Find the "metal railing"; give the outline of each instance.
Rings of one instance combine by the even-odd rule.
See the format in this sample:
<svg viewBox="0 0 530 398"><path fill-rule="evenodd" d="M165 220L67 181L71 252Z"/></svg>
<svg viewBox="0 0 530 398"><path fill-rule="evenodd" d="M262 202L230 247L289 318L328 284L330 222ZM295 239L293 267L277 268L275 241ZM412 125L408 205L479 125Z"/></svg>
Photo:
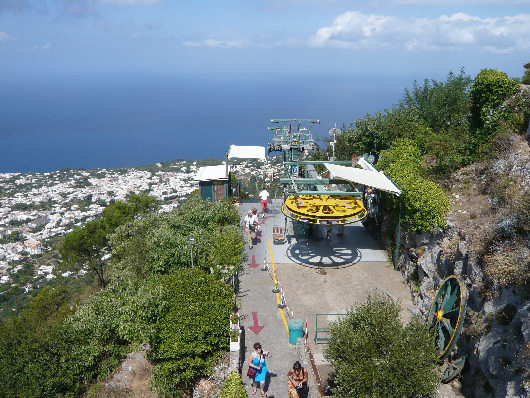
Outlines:
<svg viewBox="0 0 530 398"><path fill-rule="evenodd" d="M325 327L319 327L319 316L321 317L328 316L326 317L333 316L338 317L346 315L345 313L324 313L318 314L317 312L315 320L315 339L314 337L315 344L323 343L327 343L330 339L329 334L329 324L332 322L328 322ZM321 326L323 321L321 319Z"/></svg>

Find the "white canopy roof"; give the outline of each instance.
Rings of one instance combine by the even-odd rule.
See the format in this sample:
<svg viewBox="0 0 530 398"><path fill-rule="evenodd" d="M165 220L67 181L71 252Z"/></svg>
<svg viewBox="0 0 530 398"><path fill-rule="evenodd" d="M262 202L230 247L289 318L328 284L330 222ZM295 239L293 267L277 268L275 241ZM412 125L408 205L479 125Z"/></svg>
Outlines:
<svg viewBox="0 0 530 398"><path fill-rule="evenodd" d="M215 166L210 166L200 167L197 173L194 178L194 181L198 181L221 180L226 180L228 179L226 171L226 164L223 164Z"/></svg>
<svg viewBox="0 0 530 398"><path fill-rule="evenodd" d="M265 147L261 146L242 146L230 145L228 156L228 159L236 158L251 159L260 159L265 160Z"/></svg>
<svg viewBox="0 0 530 398"><path fill-rule="evenodd" d="M346 180L355 183L367 186L394 194L400 196L401 191L382 171L378 171L374 168L373 170L348 167L333 164L325 163L325 166L334 178Z"/></svg>

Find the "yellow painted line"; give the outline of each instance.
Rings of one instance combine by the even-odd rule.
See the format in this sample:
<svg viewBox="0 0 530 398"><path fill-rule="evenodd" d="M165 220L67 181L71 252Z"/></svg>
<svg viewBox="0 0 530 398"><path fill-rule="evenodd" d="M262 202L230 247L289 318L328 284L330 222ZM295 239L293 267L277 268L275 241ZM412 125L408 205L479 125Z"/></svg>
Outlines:
<svg viewBox="0 0 530 398"><path fill-rule="evenodd" d="M271 241L270 239L268 240L270 253L271 263L275 285L276 288L277 281L275 277L276 273L275 274L275 269L273 256L272 249ZM284 325L287 332L289 334L289 330L287 322L282 308L278 308L279 311L283 320ZM281 302L280 301L280 294L276 293L277 298L277 302L278 306Z"/></svg>

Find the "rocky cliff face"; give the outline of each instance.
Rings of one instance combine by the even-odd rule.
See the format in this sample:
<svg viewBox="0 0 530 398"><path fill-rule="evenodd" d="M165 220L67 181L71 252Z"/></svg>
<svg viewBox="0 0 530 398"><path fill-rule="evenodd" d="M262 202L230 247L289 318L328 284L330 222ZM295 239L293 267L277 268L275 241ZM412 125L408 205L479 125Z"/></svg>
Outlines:
<svg viewBox="0 0 530 398"><path fill-rule="evenodd" d="M452 194L452 209L447 218L448 224L444 230L437 230L430 234L403 236L404 248L401 252L399 263L404 277L408 280L415 305L426 318L435 295L443 280L451 274L460 276L469 293L468 306L463 332L458 343L458 352L467 354L467 362L461 376L463 395L470 397L530 397L530 304L529 297L530 237L528 233L530 186L530 150L524 137L512 137L504 157L483 164L471 166L456 173L447 184Z"/></svg>
<svg viewBox="0 0 530 398"><path fill-rule="evenodd" d="M437 290L446 277L453 274L460 276L469 293L467 314L463 332L457 345L459 353L466 353L467 363L462 374L463 395L470 397L526 397L530 392L530 386L526 372L530 364L530 302L524 299L516 289L498 287L493 290L484 290L484 281L488 279L479 263L469 252L464 242L459 243L455 258L449 258L443 255L444 241L455 232L454 228L449 228L443 232L432 235L409 235L405 244L409 247L400 258L400 263L403 274L408 279L415 304L421 313L426 318ZM419 249L421 255L417 263L411 261L408 254Z"/></svg>

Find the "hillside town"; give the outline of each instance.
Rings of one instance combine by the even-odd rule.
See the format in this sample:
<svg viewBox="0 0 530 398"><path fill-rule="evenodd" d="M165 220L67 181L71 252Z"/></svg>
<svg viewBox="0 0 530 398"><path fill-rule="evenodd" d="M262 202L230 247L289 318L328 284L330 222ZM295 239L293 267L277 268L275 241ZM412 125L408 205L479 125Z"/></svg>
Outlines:
<svg viewBox="0 0 530 398"><path fill-rule="evenodd" d="M38 260L45 253L51 251L51 241L90 221L100 217L105 207L114 201L125 200L131 193L151 195L160 201L160 212L169 212L191 193L198 189L198 182L194 181L194 177L201 166L213 163L206 161L201 162L182 160L175 161L140 167L113 169L78 170L66 169L53 172L35 173L0 173L0 286L15 286L13 277L23 266L26 260L33 259L34 281L19 287L27 292L33 289L33 285L44 278L50 280L57 276L52 263ZM246 160L230 166L235 175L245 176L247 180L255 181L261 177L259 168L253 167ZM68 272L60 275L68 276Z"/></svg>

